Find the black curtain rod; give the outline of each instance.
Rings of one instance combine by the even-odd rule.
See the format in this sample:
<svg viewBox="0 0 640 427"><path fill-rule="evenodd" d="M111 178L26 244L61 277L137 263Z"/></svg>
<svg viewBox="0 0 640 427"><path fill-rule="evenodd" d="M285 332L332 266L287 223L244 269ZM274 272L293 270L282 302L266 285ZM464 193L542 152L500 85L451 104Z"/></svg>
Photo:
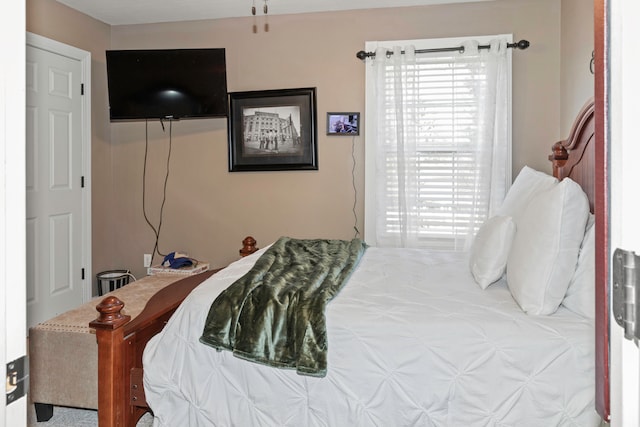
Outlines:
<svg viewBox="0 0 640 427"><path fill-rule="evenodd" d="M465 49L463 45L458 47L441 48L423 49L419 49L415 50L415 53L422 53L445 52L457 51L463 53ZM525 40L521 40L515 43L508 43L507 46L509 48L515 48L523 50L528 48L530 45L529 41ZM356 53L357 59L364 60L367 58L374 58L377 54L374 52L366 52L362 50ZM489 49L491 45L479 45L477 49ZM394 51L387 51L387 55L392 55ZM400 52L403 54L406 52L404 50Z"/></svg>

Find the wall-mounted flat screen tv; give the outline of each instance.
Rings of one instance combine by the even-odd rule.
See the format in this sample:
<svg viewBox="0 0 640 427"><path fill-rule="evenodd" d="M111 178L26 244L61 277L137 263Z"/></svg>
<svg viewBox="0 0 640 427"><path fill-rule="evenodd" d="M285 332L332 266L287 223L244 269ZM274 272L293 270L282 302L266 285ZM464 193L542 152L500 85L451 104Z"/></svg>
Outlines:
<svg viewBox="0 0 640 427"><path fill-rule="evenodd" d="M225 48L209 48L204 49L132 50L110 50L106 52L109 104L111 121L154 119L174 119L197 118L226 117L228 109L225 54Z"/></svg>

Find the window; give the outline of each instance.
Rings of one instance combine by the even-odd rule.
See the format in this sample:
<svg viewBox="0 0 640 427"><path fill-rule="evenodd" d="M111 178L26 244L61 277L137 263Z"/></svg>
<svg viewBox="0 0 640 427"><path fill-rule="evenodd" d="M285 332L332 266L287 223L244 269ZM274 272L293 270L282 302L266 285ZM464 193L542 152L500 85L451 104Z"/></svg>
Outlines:
<svg viewBox="0 0 640 427"><path fill-rule="evenodd" d="M377 50L376 59L367 63L366 159L365 238L369 243L380 246L423 247L447 250L466 250L478 228L502 199L511 180L510 119L510 54L505 47L511 36L493 36L481 39L450 39L392 42L368 42L366 50ZM426 49L464 45L465 52L412 53L413 49ZM491 49L477 50L477 44L491 44ZM386 50L394 50L393 55L385 55Z"/></svg>

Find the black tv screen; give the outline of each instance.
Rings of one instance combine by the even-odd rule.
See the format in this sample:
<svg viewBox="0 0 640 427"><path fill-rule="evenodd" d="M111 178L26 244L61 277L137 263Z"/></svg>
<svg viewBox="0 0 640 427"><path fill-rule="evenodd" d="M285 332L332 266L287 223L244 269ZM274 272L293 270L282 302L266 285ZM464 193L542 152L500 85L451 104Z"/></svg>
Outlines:
<svg viewBox="0 0 640 427"><path fill-rule="evenodd" d="M205 49L135 50L112 50L106 51L110 119L114 121L127 120L226 117L228 108L226 78L225 48L210 48Z"/></svg>

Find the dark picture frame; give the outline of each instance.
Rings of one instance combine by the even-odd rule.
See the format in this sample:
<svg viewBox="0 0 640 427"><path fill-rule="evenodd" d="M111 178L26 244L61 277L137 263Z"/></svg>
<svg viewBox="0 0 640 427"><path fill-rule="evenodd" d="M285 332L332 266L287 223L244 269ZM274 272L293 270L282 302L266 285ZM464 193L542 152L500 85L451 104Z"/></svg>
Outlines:
<svg viewBox="0 0 640 427"><path fill-rule="evenodd" d="M317 145L316 88L298 88L257 91L233 92L229 94L228 140L229 146L229 172L260 171L309 170L318 170L317 153Z"/></svg>
<svg viewBox="0 0 640 427"><path fill-rule="evenodd" d="M327 135L344 136L348 136L359 135L360 125L360 112L327 112L326 131Z"/></svg>

